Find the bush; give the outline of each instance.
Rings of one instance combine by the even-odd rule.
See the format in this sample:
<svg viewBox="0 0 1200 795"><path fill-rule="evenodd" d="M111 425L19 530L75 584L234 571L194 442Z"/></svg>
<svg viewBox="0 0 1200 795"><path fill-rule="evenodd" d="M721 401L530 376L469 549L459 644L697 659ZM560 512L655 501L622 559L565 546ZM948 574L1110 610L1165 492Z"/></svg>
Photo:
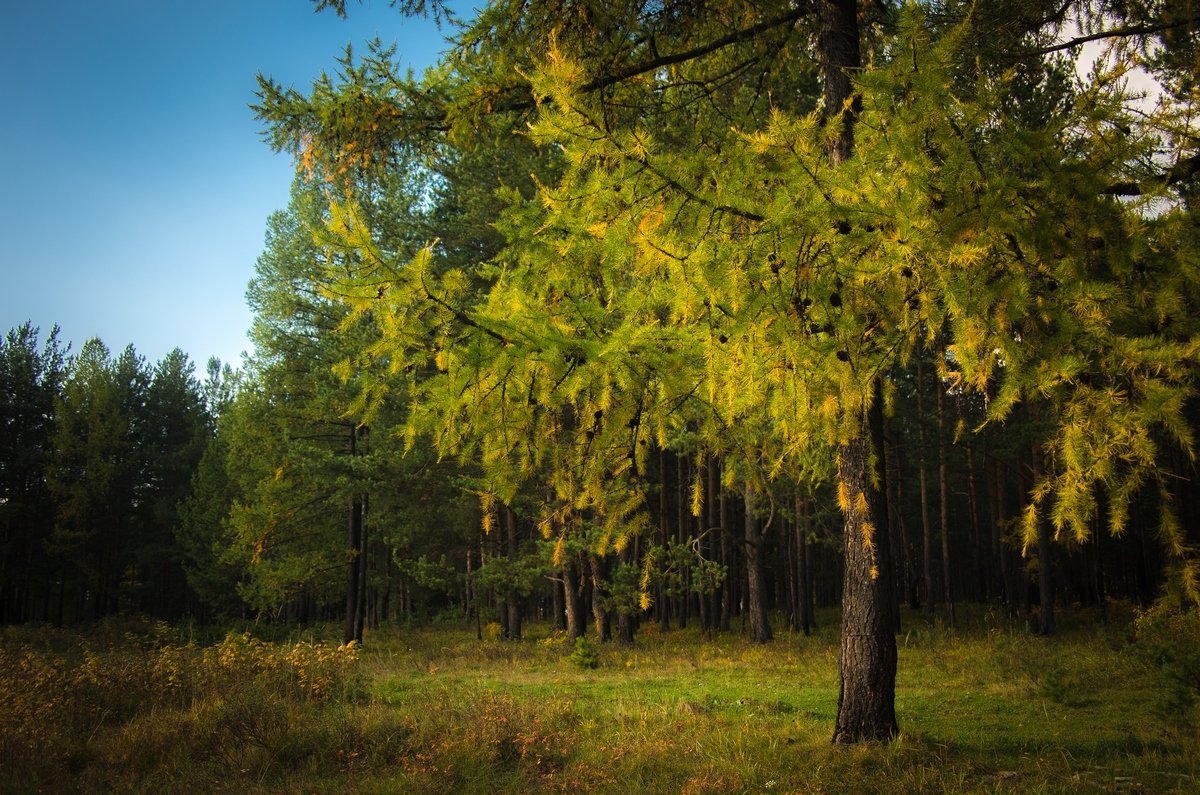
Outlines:
<svg viewBox="0 0 1200 795"><path fill-rule="evenodd" d="M576 639L574 650L568 658L573 664L582 669L595 669L599 667L599 659L597 651L591 640L588 637L584 636Z"/></svg>
<svg viewBox="0 0 1200 795"><path fill-rule="evenodd" d="M1182 609L1164 600L1140 614L1134 624L1137 648L1149 658L1165 675L1168 685L1164 690L1162 707L1167 713L1180 717L1187 715L1200 701L1200 611L1193 609Z"/></svg>

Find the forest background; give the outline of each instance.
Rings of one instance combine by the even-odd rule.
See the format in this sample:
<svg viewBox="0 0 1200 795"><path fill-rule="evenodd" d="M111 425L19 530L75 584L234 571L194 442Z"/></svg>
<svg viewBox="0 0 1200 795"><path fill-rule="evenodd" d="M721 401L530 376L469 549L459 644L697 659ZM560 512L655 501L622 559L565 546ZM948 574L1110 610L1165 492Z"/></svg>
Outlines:
<svg viewBox="0 0 1200 795"><path fill-rule="evenodd" d="M462 23L441 2L397 2L399 12L433 14L453 31L455 46L424 76L401 74L382 43L301 92L261 79L257 109L272 145L297 159L291 205L268 221L267 246L248 291L255 351L239 370L211 360L202 381L181 350L150 366L130 347L116 357L97 339L72 352L28 325L10 331L0 350L4 438L0 458L0 616L5 624L79 625L126 613L201 624L248 620L293 627L338 621L343 643L370 644L370 629L441 622L516 642L532 620L576 638L634 644L640 632L695 628L767 645L781 630L805 636L834 608L840 622L834 738L842 743L896 737L897 634L916 623L954 627L965 610L1051 636L1063 608L1103 617L1114 602L1196 625L1200 501L1194 458L1197 358L1196 111L1200 10L1186 2L803 3L494 3ZM1132 68L1154 76L1162 92L1150 103L1127 88ZM1078 48L1098 41L1110 54L1081 75Z"/></svg>

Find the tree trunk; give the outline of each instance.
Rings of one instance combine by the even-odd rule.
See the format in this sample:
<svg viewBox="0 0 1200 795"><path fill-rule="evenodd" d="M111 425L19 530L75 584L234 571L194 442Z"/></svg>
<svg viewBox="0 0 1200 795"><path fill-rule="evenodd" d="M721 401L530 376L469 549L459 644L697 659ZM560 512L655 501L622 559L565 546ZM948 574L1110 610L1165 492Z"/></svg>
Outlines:
<svg viewBox="0 0 1200 795"><path fill-rule="evenodd" d="M505 597L506 622L504 627L506 640L520 640L522 636L522 609L521 598L511 583ZM507 550L507 556L510 563L515 564L519 556L519 542L517 517L511 506L505 505L505 527Z"/></svg>
<svg viewBox="0 0 1200 795"><path fill-rule="evenodd" d="M1052 535L1049 522L1042 511L1038 511L1037 520L1037 552L1039 612L1038 634L1046 636L1053 635L1056 630L1054 610L1054 594L1052 572ZM1035 444L1032 451L1032 471L1035 488L1043 472L1041 447Z"/></svg>
<svg viewBox="0 0 1200 795"><path fill-rule="evenodd" d="M955 613L951 575L952 570L949 537L948 488L946 456L945 407L945 388L939 377L936 381L937 394L938 446L939 480L939 502L943 587L943 596L947 611L949 627L955 626Z"/></svg>
<svg viewBox="0 0 1200 795"><path fill-rule="evenodd" d="M1017 600L1009 568L1009 556L1004 544L1004 529L1007 522L1007 512L1004 463L997 458L994 463L993 492L993 513L992 540L993 558L1000 570L1000 596L1006 608L1007 615L1012 619L1015 615Z"/></svg>
<svg viewBox="0 0 1200 795"><path fill-rule="evenodd" d="M727 631L731 628L732 605L733 600L732 591L737 579L734 575L734 563L730 540L730 533L729 510L726 490L722 488L719 496L720 552L722 565L726 567L726 575L721 587L719 618L719 630Z"/></svg>
<svg viewBox="0 0 1200 795"><path fill-rule="evenodd" d="M755 512L755 487L747 482L745 496L745 553L748 587L749 638L752 643L767 643L773 638L767 611L764 564L763 535L758 528L758 522Z"/></svg>
<svg viewBox="0 0 1200 795"><path fill-rule="evenodd" d="M582 608L578 591L578 580L573 559L569 557L562 567L562 582L566 620L566 629L568 642L573 644L576 639L582 636L583 632Z"/></svg>
<svg viewBox="0 0 1200 795"><path fill-rule="evenodd" d="M813 628L813 613L812 588L809 575L808 525L808 507L804 500L797 497L797 516L796 533L798 557L797 564L797 576L799 627L805 636L810 636Z"/></svg>
<svg viewBox="0 0 1200 795"><path fill-rule="evenodd" d="M343 640L345 644L361 640L358 631L359 580L361 572L360 564L363 516L363 508L360 495L355 495L351 500L348 522L346 547L350 558L347 565L347 578Z"/></svg>
<svg viewBox="0 0 1200 795"><path fill-rule="evenodd" d="M591 573L592 595L592 610L598 639L601 643L611 641L611 613L604 604L604 597L603 588L605 577L603 562L598 555L593 554L588 556Z"/></svg>
<svg viewBox="0 0 1200 795"><path fill-rule="evenodd" d="M355 639L360 645L364 638L364 629L367 615L369 584L369 556L368 552L369 534L369 527L368 523L369 507L368 495L364 494L359 497L361 509L358 555L358 571L355 628Z"/></svg>
<svg viewBox="0 0 1200 795"><path fill-rule="evenodd" d="M872 438L882 437L882 407L878 396L871 410L870 434L841 445L837 460L839 487L847 499L844 511L844 577L837 716L833 739L834 743L852 743L871 740L889 740L899 732L894 706L897 655L889 587L890 566L885 529L879 526L877 517L886 516L881 493L871 472Z"/></svg>
<svg viewBox="0 0 1200 795"><path fill-rule="evenodd" d="M919 354L917 364L917 380L916 391L917 399L919 491L922 525L922 573L928 619L932 622L935 602L933 583L932 536L932 524L930 514L926 473L926 443L924 401L923 397L924 381L923 356Z"/></svg>

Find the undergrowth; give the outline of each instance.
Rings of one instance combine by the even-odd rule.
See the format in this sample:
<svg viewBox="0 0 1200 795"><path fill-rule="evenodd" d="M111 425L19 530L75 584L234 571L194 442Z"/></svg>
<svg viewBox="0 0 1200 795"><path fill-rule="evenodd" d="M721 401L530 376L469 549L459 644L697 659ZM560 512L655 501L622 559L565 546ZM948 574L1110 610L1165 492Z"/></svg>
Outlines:
<svg viewBox="0 0 1200 795"><path fill-rule="evenodd" d="M240 631L203 643L190 631L147 622L108 623L80 635L47 629L8 628L0 638L0 792L369 792L426 793L1019 792L1200 791L1200 741L1195 722L1195 616L1162 610L1100 628L1085 622L1047 640L978 615L952 631L908 615L901 635L897 706L903 734L891 744L838 748L828 742L836 707L837 615L822 615L821 628L812 638L783 632L768 646L749 645L740 635L644 627L635 646L567 642L562 635L533 624L522 641L478 640L470 629L390 629L369 633L363 650L293 636L266 641Z"/></svg>

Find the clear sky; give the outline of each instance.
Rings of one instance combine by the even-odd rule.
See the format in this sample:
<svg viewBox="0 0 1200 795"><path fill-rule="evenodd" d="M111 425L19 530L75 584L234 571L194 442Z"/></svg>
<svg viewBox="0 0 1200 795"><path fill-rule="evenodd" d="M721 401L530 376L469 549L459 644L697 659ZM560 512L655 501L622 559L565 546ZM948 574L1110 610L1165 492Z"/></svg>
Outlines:
<svg viewBox="0 0 1200 795"><path fill-rule="evenodd" d="M267 217L287 204L294 169L288 156L272 154L248 105L255 101L256 75L260 72L305 91L322 71L332 71L347 42L362 50L374 36L398 44L398 57L419 72L434 61L445 39L431 21L405 18L381 0L351 3L347 21L327 11L316 15L309 0L0 0L0 334L30 319L46 335L55 323L76 351L90 337L99 336L115 354L131 343L152 364L175 346L189 354L201 374L210 355L238 366L251 319L243 294L262 250Z"/></svg>

